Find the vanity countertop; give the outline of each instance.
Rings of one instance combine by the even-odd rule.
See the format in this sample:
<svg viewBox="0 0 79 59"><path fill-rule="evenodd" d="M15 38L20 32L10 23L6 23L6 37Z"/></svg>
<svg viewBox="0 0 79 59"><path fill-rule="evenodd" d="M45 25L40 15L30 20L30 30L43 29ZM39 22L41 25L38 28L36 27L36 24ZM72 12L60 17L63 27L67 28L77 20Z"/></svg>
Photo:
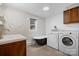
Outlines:
<svg viewBox="0 0 79 59"><path fill-rule="evenodd" d="M26 40L26 39L27 38L22 35L18 34L15 34L11 35L3 35L5 36L1 39L0 40L0 45L4 44L11 43L19 41Z"/></svg>

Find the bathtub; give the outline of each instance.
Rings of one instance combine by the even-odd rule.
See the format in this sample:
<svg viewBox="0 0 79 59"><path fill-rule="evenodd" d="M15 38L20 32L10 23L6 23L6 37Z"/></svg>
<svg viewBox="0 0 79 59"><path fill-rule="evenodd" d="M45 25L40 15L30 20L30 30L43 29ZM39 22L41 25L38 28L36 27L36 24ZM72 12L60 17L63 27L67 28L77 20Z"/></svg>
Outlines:
<svg viewBox="0 0 79 59"><path fill-rule="evenodd" d="M46 45L47 43L47 35L37 35L39 36L34 36L33 39L35 42L36 43L39 45Z"/></svg>
<svg viewBox="0 0 79 59"><path fill-rule="evenodd" d="M36 39L40 40L39 39L47 38L47 35L39 35L35 36L32 38Z"/></svg>

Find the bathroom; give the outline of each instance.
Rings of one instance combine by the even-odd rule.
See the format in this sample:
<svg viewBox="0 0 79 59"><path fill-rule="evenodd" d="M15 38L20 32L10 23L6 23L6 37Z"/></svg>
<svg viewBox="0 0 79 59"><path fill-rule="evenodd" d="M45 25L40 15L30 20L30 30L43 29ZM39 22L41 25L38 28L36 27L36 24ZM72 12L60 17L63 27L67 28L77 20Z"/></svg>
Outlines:
<svg viewBox="0 0 79 59"><path fill-rule="evenodd" d="M18 38L19 40L20 38L20 37L25 39L25 41L22 42L25 42L26 41L26 51L27 49L26 53L27 51L26 55L29 56L64 56L73 55L77 55L79 54L75 52L72 54L73 53L69 54L61 51L63 50L66 51L62 48L59 48L59 43L60 43L58 39L59 36L60 38L59 33L60 33L64 32L65 35L65 31L69 34L69 33L73 33L73 31L78 31L79 29L79 23L76 22L74 23L65 24L63 20L64 19L64 15L63 12L68 9L70 9L74 7L79 6L79 4L77 3L1 3L0 6L0 26L3 26L0 29L1 30L3 30L0 33L0 37L1 41L0 42L1 44L5 43L6 42L6 38L9 39L7 38L11 38L10 36ZM41 40L40 43L44 45L38 45L40 44L35 41L38 40L38 41ZM14 40L10 41L7 41L8 42L14 42ZM51 42L47 39L52 39ZM71 42L67 44L72 44ZM5 40L1 40L3 39L5 38ZM73 37L75 34L74 32ZM37 52L40 51L40 53ZM54 34L56 35L51 35ZM1 43L2 41L3 43ZM76 51L75 49L74 51ZM70 50L69 52L71 52ZM19 38L18 37L19 35ZM43 41L45 42L42 42ZM46 44L43 44L44 43ZM25 56L25 53L24 54Z"/></svg>

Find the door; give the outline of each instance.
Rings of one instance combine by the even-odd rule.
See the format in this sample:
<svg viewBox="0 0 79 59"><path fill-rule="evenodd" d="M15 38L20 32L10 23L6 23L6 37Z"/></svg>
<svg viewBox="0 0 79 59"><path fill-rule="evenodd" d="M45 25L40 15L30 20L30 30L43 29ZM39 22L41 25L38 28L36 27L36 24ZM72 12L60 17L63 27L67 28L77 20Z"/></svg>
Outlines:
<svg viewBox="0 0 79 59"><path fill-rule="evenodd" d="M47 40L47 45L53 48L58 49L58 34L52 33L53 34L49 34Z"/></svg>
<svg viewBox="0 0 79 59"><path fill-rule="evenodd" d="M72 39L68 37L64 37L63 39L62 37L62 43L66 46L72 46L73 44L73 40Z"/></svg>
<svg viewBox="0 0 79 59"><path fill-rule="evenodd" d="M9 43L1 45L0 46L0 56L26 56L27 51L26 50L26 40L22 41L21 41Z"/></svg>

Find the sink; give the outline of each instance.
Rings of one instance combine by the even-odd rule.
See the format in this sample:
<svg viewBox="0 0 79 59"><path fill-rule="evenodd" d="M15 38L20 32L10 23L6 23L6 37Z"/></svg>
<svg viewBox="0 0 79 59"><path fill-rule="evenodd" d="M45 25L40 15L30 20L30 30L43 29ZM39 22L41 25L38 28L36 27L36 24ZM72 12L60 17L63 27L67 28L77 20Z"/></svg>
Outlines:
<svg viewBox="0 0 79 59"><path fill-rule="evenodd" d="M3 44L10 43L23 40L26 40L26 37L22 36L24 35L18 34L13 34L9 35L4 35L0 40L0 45Z"/></svg>

